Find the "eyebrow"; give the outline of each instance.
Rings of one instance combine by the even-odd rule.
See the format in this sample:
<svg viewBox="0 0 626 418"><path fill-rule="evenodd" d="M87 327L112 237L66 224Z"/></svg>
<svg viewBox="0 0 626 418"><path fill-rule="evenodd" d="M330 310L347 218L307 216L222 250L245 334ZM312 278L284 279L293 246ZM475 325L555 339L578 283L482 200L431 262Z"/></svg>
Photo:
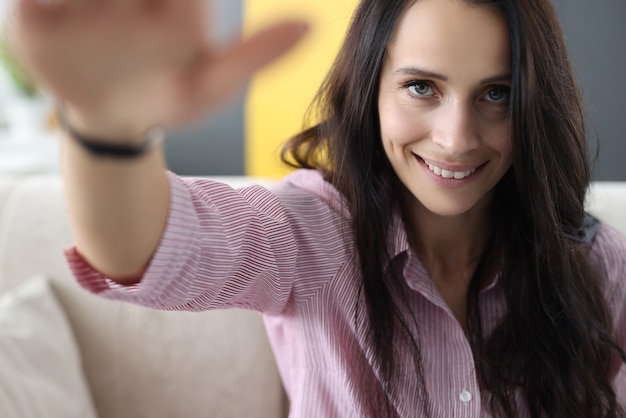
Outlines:
<svg viewBox="0 0 626 418"><path fill-rule="evenodd" d="M415 67L403 67L395 70L394 73L402 75L410 75L418 77L428 78L432 78L437 79L443 81L447 81L448 77L444 75L434 72L425 70ZM500 74L502 75L497 75L483 79L480 83L483 84L488 84L496 82L511 82L511 74Z"/></svg>

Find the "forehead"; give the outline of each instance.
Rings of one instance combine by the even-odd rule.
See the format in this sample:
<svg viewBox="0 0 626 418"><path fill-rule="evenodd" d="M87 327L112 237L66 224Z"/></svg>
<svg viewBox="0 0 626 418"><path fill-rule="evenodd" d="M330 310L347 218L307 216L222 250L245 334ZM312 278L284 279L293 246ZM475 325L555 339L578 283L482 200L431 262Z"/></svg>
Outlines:
<svg viewBox="0 0 626 418"><path fill-rule="evenodd" d="M471 4L462 0L418 0L409 7L399 22L394 34L387 47L387 63L396 66L419 66L431 71L452 76L456 73L469 72L510 72L511 53L507 25L501 13L492 6Z"/></svg>

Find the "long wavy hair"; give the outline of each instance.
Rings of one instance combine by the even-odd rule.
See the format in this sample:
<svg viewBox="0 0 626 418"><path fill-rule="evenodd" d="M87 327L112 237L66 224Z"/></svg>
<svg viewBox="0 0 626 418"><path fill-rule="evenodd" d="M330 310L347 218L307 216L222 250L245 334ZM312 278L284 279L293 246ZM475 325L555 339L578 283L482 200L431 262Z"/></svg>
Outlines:
<svg viewBox="0 0 626 418"><path fill-rule="evenodd" d="M481 389L489 394L489 406L495 416L518 417L516 393L521 389L532 417L616 417L625 415L616 398L609 369L612 361L626 362L626 357L613 338L612 319L603 294L603 278L589 260L589 240L586 236L584 200L590 179L587 143L581 96L570 63L559 22L549 0L465 0L471 3L499 9L507 23L512 53L512 82L509 115L512 129L513 165L496 187L494 203L495 220L491 240L469 286L467 297L468 339L472 348ZM416 317L407 314L407 301L399 297L399 274L386 268L389 258L388 238L393 211L402 208L402 187L387 159L382 146L377 105L380 73L387 45L404 13L416 0L361 0L338 55L312 107L319 122L290 140L283 149L283 161L293 166L320 170L345 198L350 212L355 259L360 268L359 299L363 302L367 320L359 321L359 306L355 306L355 326L364 328L374 353L380 381L361 385L360 392L365 416L395 416L390 397L400 369L394 353L399 339L409 340L415 365L415 377L422 387L419 396L428 415L429 404L421 362L421 346ZM483 337L478 299L480 290L497 270L505 296L506 313L493 332ZM368 365L358 365L364 377Z"/></svg>

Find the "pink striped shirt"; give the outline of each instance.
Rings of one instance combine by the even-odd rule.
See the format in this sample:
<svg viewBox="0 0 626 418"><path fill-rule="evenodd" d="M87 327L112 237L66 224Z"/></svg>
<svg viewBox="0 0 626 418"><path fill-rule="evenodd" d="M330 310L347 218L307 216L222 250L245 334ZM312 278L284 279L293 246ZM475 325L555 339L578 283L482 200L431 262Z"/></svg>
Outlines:
<svg viewBox="0 0 626 418"><path fill-rule="evenodd" d="M361 333L356 333L353 324L359 274L351 256L347 215L342 209L337 192L314 171L298 170L267 190L257 185L235 190L226 185L204 179L180 178L170 173L172 196L169 220L162 240L140 284L128 287L117 285L92 269L73 248L66 253L69 263L80 284L89 290L108 298L127 301L157 309L196 311L235 307L251 309L263 313L268 334L291 406L290 417L362 417L355 389L360 383L354 368L354 355L369 360L370 351ZM421 263L410 249L401 222L394 221L392 260L404 275L404 289L417 316L421 335L424 373L433 417L487 417L476 377L472 353L464 332L439 294ZM606 293L614 315L620 344L626 348L626 239L607 226L601 226L591 252L610 281ZM421 417L423 413L416 397L418 390L409 355L399 361L407 366L391 396L400 417ZM486 333L496 324L504 310L502 290L496 281L481 293L479 303ZM616 384L619 388L624 380L621 373Z"/></svg>

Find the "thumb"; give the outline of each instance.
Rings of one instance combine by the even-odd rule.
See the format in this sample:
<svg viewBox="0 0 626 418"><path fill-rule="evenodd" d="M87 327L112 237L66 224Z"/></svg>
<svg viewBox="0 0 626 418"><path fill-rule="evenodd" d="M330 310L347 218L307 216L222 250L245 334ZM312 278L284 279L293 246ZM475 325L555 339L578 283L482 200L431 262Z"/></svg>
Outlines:
<svg viewBox="0 0 626 418"><path fill-rule="evenodd" d="M200 59L202 63L198 66L195 78L190 84L196 90L197 106L206 110L222 103L245 85L255 72L274 61L288 51L300 41L308 31L308 25L301 21L287 21L272 26L258 32L247 39L238 43L229 49L217 55L209 55L207 50L207 57Z"/></svg>
<svg viewBox="0 0 626 418"><path fill-rule="evenodd" d="M286 21L274 25L258 32L225 53L221 56L221 65L234 77L240 77L240 81L244 81L251 77L253 73L275 60L281 56L299 42L308 31L308 24L301 21Z"/></svg>

